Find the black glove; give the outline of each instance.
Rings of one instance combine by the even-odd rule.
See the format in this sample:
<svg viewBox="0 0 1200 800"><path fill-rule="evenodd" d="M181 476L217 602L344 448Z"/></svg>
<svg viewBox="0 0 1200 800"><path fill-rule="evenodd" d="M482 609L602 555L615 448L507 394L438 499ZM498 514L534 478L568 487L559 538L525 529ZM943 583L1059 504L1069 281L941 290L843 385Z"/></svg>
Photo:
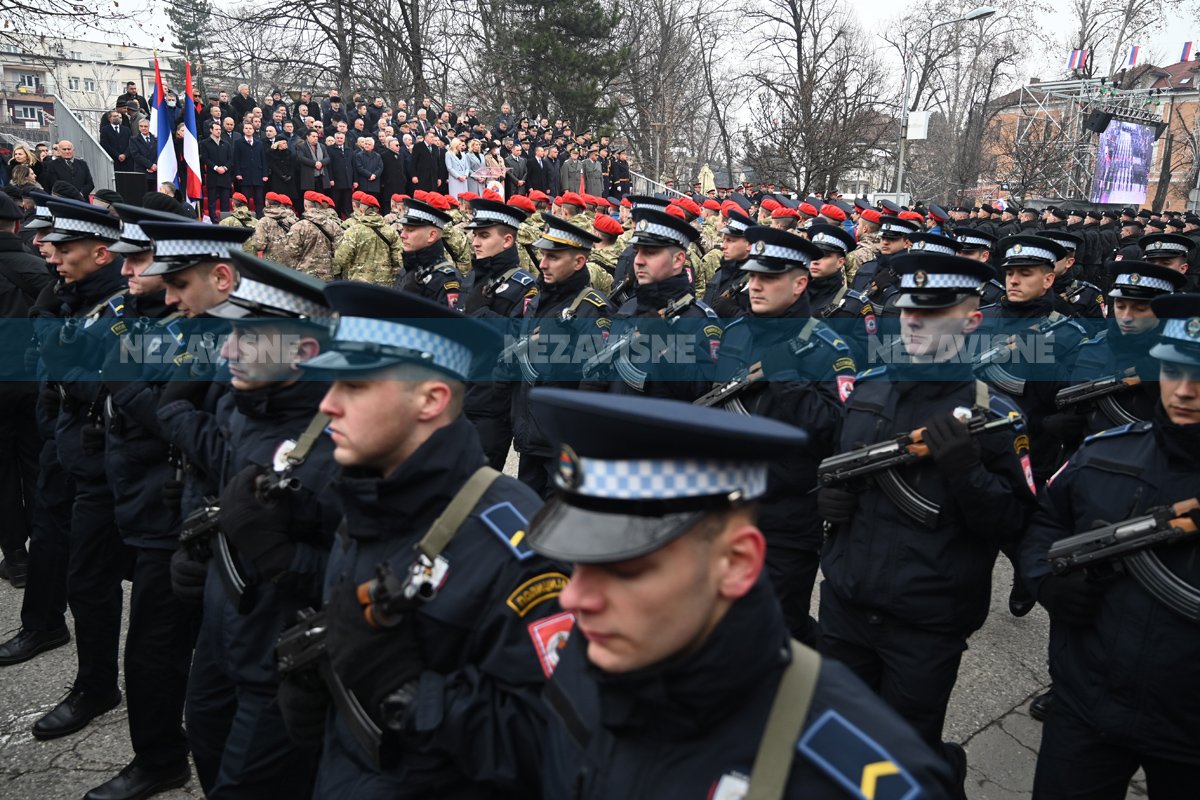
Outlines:
<svg viewBox="0 0 1200 800"><path fill-rule="evenodd" d="M857 502L857 495L853 492L834 487L823 487L818 491L817 502L818 515L824 520L834 525L844 525L851 521Z"/></svg>
<svg viewBox="0 0 1200 800"><path fill-rule="evenodd" d="M59 317L63 304L63 300L56 290L57 283L51 282L45 286L34 303L30 308L28 313L29 317L34 318Z"/></svg>
<svg viewBox="0 0 1200 800"><path fill-rule="evenodd" d="M201 407L208 390L211 385L211 381L203 380L194 380L186 378L177 377L164 385L158 404L159 408L180 400L187 401L197 408Z"/></svg>
<svg viewBox="0 0 1200 800"><path fill-rule="evenodd" d="M208 561L198 561L192 558L186 549L180 548L173 553L170 564L170 573L172 589L177 598L188 603L200 603L203 597L203 592L208 566Z"/></svg>
<svg viewBox="0 0 1200 800"><path fill-rule="evenodd" d="M1087 419L1082 415L1070 412L1061 412L1046 416L1042 421L1043 430L1066 444L1075 444L1081 441L1087 424Z"/></svg>
<svg viewBox="0 0 1200 800"><path fill-rule="evenodd" d="M62 397L57 389L47 386L40 391L38 400L38 404L41 406L48 417L53 418L58 416L61 406Z"/></svg>
<svg viewBox="0 0 1200 800"><path fill-rule="evenodd" d="M173 478L168 478L162 485L160 493L164 507L170 510L177 512L181 510L181 503L185 485L183 481L177 480Z"/></svg>
<svg viewBox="0 0 1200 800"><path fill-rule="evenodd" d="M1046 609L1053 621L1074 626L1084 626L1090 624L1098 610L1105 588L1102 583L1089 579L1085 573L1081 571L1061 576L1051 575L1044 580L1039 588L1038 600Z"/></svg>
<svg viewBox="0 0 1200 800"><path fill-rule="evenodd" d="M961 474L970 470L980 462L980 449L978 444L970 434L966 425L948 414L932 419L928 424L923 435L923 441L928 446L931 456L938 467L945 475Z"/></svg>
<svg viewBox="0 0 1200 800"><path fill-rule="evenodd" d="M318 676L311 670L303 674L286 676L280 683L277 694L277 701L288 736L296 744L302 747L318 747L322 742L330 701L328 691Z"/></svg>
<svg viewBox="0 0 1200 800"><path fill-rule="evenodd" d="M90 422L84 424L80 431L80 443L83 454L87 456L93 455L104 451L106 434L103 426L93 424Z"/></svg>
<svg viewBox="0 0 1200 800"><path fill-rule="evenodd" d="M219 520L221 530L232 545L256 566L261 577L269 581L289 569L296 547L288 535L292 520L291 508L286 499L265 501L258 496L256 484L260 476L264 476L268 471L256 465L248 465L227 483L221 494Z"/></svg>

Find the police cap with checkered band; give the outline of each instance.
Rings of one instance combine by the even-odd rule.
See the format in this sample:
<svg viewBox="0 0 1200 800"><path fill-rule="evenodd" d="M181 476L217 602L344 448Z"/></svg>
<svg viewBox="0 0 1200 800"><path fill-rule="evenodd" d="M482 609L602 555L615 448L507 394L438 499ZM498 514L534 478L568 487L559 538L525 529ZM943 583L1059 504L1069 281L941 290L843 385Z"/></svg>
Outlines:
<svg viewBox="0 0 1200 800"><path fill-rule="evenodd" d="M1200 366L1200 294L1190 293L1160 295L1151 301L1151 308L1162 324L1158 342L1149 351L1150 356L1161 361Z"/></svg>
<svg viewBox="0 0 1200 800"><path fill-rule="evenodd" d="M895 304L897 308L922 309L936 309L954 306L972 296L979 297L981 286L993 277L993 271L986 263L956 255L916 250L894 256L889 263L892 268L900 277L900 292Z"/></svg>
<svg viewBox="0 0 1200 800"><path fill-rule="evenodd" d="M560 452L555 479L558 492L531 523L528 542L534 550L550 558L577 563L608 563L636 558L659 549L693 528L707 513L737 508L765 495L769 455L805 446L808 436L803 430L766 418L741 416L671 400L630 396L617 407L601 395L573 390L535 388L531 393L531 410ZM611 436L617 424L624 434Z"/></svg>
<svg viewBox="0 0 1200 800"><path fill-rule="evenodd" d="M230 251L240 250L242 245L253 233L252 229L239 226L229 226L192 222L156 222L146 221L138 227L155 242L155 260L142 274L146 276L174 274L205 262L230 261Z"/></svg>
<svg viewBox="0 0 1200 800"><path fill-rule="evenodd" d="M808 270L812 260L822 258L826 253L810 241L785 230L766 226L754 226L746 230L746 237L749 243L749 258L740 266L740 271L771 274L780 274L796 269Z"/></svg>
<svg viewBox="0 0 1200 800"><path fill-rule="evenodd" d="M237 283L226 300L207 311L210 316L242 322L270 322L285 319L297 320L327 326L332 322L333 314L324 296L325 281L273 262L238 251L231 251L230 257L237 270Z"/></svg>
<svg viewBox="0 0 1200 800"><path fill-rule="evenodd" d="M120 221L105 209L85 203L55 199L48 202L48 208L53 218L52 231L43 236L43 241L53 243L62 243L93 239L113 243L120 238Z"/></svg>

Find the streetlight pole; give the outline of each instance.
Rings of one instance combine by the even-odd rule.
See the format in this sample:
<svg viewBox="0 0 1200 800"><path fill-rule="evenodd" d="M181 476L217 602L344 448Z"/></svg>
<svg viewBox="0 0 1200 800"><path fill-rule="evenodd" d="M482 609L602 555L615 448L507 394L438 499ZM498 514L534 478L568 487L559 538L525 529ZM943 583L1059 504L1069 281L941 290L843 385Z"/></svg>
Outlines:
<svg viewBox="0 0 1200 800"><path fill-rule="evenodd" d="M897 163L895 173L895 192L897 205L899 203L903 185L908 115L909 117L908 98L911 81L911 71L908 64L908 52L902 52L902 67L904 71L904 79L902 93L901 113ZM960 23L984 19L995 14L997 9L987 6L980 6L968 12L962 17L933 24L925 30L917 40L919 42L925 40L936 28Z"/></svg>

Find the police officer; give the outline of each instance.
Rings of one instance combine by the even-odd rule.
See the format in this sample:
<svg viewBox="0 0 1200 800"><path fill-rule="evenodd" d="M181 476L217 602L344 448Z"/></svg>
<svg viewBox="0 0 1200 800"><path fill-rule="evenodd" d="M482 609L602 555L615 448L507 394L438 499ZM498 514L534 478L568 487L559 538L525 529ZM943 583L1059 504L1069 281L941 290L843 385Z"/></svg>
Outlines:
<svg viewBox="0 0 1200 800"><path fill-rule="evenodd" d="M136 554L131 579L130 616L124 658L129 730L135 757L118 775L87 793L86 800L112 800L141 797L183 785L190 777L187 742L182 727L183 705L196 631L196 614L171 593L170 559L178 540L179 504L165 502L163 488L175 470L155 416L162 383L175 368L163 356L174 339L168 325L180 315L165 304L162 278L141 275L153 260L153 244L139 225L147 220L187 222L186 218L118 203L113 206L122 219L121 239L109 248L123 257L122 273L129 283L118 345L109 350L103 366L103 384L108 393L104 409L104 425L91 446L103 449L107 476L114 498L115 520L123 540Z"/></svg>
<svg viewBox="0 0 1200 800"><path fill-rule="evenodd" d="M718 404L730 410L788 422L813 432L807 445L772 459L767 492L762 499L758 523L768 541L767 572L781 604L788 629L797 640L815 645L816 633L809 609L824 536L815 501L817 463L834 451L841 419L842 402L852 391L856 364L844 339L814 316L808 300L809 266L825 254L819 247L784 230L755 226L746 231L751 257L741 266L748 275L749 314L731 322L725 329L718 363L716 389L697 403Z"/></svg>
<svg viewBox="0 0 1200 800"><path fill-rule="evenodd" d="M989 234L971 229L966 229L956 233L954 237L958 244L958 255L992 265L993 276L981 287L981 307L984 308L999 303L1005 293L1003 284L997 279L995 268L992 264L992 252L997 240Z"/></svg>
<svg viewBox="0 0 1200 800"><path fill-rule="evenodd" d="M875 307L878 313L888 313L889 304L898 292L898 276L889 267L891 258L908 250L911 245L911 235L919 231L921 227L914 221L888 215L880 218L878 254L870 261L859 264L851 288L865 295Z"/></svg>
<svg viewBox="0 0 1200 800"><path fill-rule="evenodd" d="M602 342L610 327L613 310L606 296L591 288L587 265L592 246L599 241L598 237L566 221L548 216L541 236L533 244L541 252L539 290L524 316L516 352L501 359L502 379L514 382L512 393L512 417L515 449L520 455L518 478L544 498L551 491L556 453L529 407L529 392L533 386L549 384L565 388L577 388L581 378L579 354L595 351L583 349L589 344Z"/></svg>
<svg viewBox="0 0 1200 800"><path fill-rule="evenodd" d="M746 285L749 275L740 269L750 255L746 231L753 224L750 218L736 210L730 208L727 213L727 225L719 231L722 236L719 257L716 268L711 275L706 275L704 300L720 317L732 319L746 312L749 307Z"/></svg>
<svg viewBox="0 0 1200 800"><path fill-rule="evenodd" d="M1137 243L1143 252L1145 261L1170 268L1187 276L1188 291L1192 291L1196 288L1197 274L1190 274L1189 251L1194 244L1190 238L1181 234L1169 233L1158 233L1144 236Z"/></svg>
<svg viewBox="0 0 1200 800"><path fill-rule="evenodd" d="M635 249L630 241L635 232L632 227L626 233L627 237L623 243L619 239L618 242L624 248L619 257L614 275L613 291L610 295L611 300L618 308L632 297L637 285L637 279L634 268ZM661 210L665 211L669 204L669 200L646 195L629 195L622 200L629 203L630 223L634 211L645 208Z"/></svg>
<svg viewBox="0 0 1200 800"><path fill-rule="evenodd" d="M1122 221L1116 251L1112 258L1117 261L1126 259L1137 260L1143 257L1140 241L1145 232L1145 227L1142 222L1134 218Z"/></svg>
<svg viewBox="0 0 1200 800"><path fill-rule="evenodd" d="M695 228L680 219L657 209L641 206L634 209L635 231L630 244L635 250L636 295L621 306L616 313L607 347L583 365L587 389L625 394L634 393L692 401L710 391L723 328L714 311L691 294L691 283L684 271L688 247L699 235Z"/></svg>
<svg viewBox="0 0 1200 800"><path fill-rule="evenodd" d="M490 320L499 337L517 334L519 322L538 292L536 281L530 274L520 269L517 240L518 229L525 218L525 212L498 201L488 201L481 198L472 202L476 214L466 228L470 230L474 255L472 271L465 281L466 298L458 304L468 316ZM473 381L468 386L465 401L465 415L478 429L489 464L496 469L503 469L513 439L511 385L506 382Z"/></svg>
<svg viewBox="0 0 1200 800"><path fill-rule="evenodd" d="M817 497L821 516L834 527L822 557L820 624L822 651L848 665L914 726L928 744L940 750L945 713L968 637L983 624L989 608L991 575L997 552L1027 521L1035 497L1020 416L1012 402L974 379L961 354L967 337L980 326L979 287L990 277L986 265L956 256L918 251L891 261L901 279L898 300L902 350L889 365L860 373L846 408L839 449L844 452L923 428L922 440L930 457L823 488ZM973 436L963 417L981 420L1009 419L1010 427ZM965 778L965 754L957 744L944 746L960 782Z"/></svg>
<svg viewBox="0 0 1200 800"><path fill-rule="evenodd" d="M544 696L550 708L541 795L547 798L739 798L760 785L780 787L770 796L830 800L850 795L950 797L949 771L903 721L843 667L792 641L762 570L767 543L755 522L756 506L770 483L764 454L805 447L805 434L790 426L652 398L626 398L619 407L601 396L540 388L533 393L534 409L561 448L557 494L530 529L530 546L546 556L576 563L571 579L558 599L563 612L542 622L533 633L554 674Z"/></svg>
<svg viewBox="0 0 1200 800"><path fill-rule="evenodd" d="M1134 773L1141 767L1156 798L1186 798L1195 794L1194 776L1200 761L1194 744L1200 733L1200 697L1187 669L1200 656L1195 617L1176 599L1200 588L1195 541L1162 545L1123 558L1126 568L1100 562L1101 578L1080 570L1052 574L1047 553L1052 543L1110 522L1116 523L1196 496L1200 397L1200 295L1162 295L1150 302L1155 316L1164 321L1159 341L1149 352L1159 363L1159 402L1150 420L1110 430L1089 438L1044 491L1022 549L1023 572L1050 616L1050 669L1056 695L1043 731L1033 789L1034 797L1122 798ZM1162 586L1176 581L1179 594L1164 593Z"/></svg>
<svg viewBox="0 0 1200 800"><path fill-rule="evenodd" d="M462 277L447 257L442 238L444 227L452 222L450 215L416 199L406 201L404 214L399 220L400 239L404 250L404 270L397 279L396 288L424 297L432 301L446 304L448 308L456 309L462 287Z"/></svg>
<svg viewBox="0 0 1200 800"><path fill-rule="evenodd" d="M1056 296L1056 310L1064 314L1080 318L1103 319L1105 315L1104 303L1105 299L1104 293L1095 284L1083 279L1084 267L1079 258L1084 242L1081 234L1061 229L1047 229L1040 235L1057 243L1067 254L1055 264L1054 292Z"/></svg>
<svg viewBox="0 0 1200 800"><path fill-rule="evenodd" d="M335 487L345 509L345 526L330 561L325 585L329 659L344 701L351 696L364 714L351 716L340 701L322 726L332 688L318 689L289 678L282 699L292 730L325 738L315 797L396 798L521 796L528 786L520 780L537 760L541 713L536 700L555 653L538 635L557 610L553 601L567 580L563 568L533 553L526 539L529 521L542 504L533 490L488 468L476 429L463 415L464 385L474 354L483 349L494 359L488 326L461 318L445 307L396 290L344 283L327 286L327 298L340 317L331 351L307 363L335 379L322 403L342 473ZM368 583L377 576L385 564L400 584L419 585L422 599L407 599L399 586L393 596ZM300 725L316 706L317 724Z"/></svg>
<svg viewBox="0 0 1200 800"><path fill-rule="evenodd" d="M219 529L208 544L214 555L203 591L203 616L187 693L187 735L206 797L257 797L271 791L290 796L309 796L315 772L316 750L289 742L275 696L278 683L274 645L279 634L293 622L299 610L319 603L330 544L341 515L339 503L326 489L333 479L332 444L322 433L328 420L317 412L327 384L300 374L298 362L318 355L327 343L331 310L325 305L321 280L235 251L231 253L239 277L225 301L208 309L207 314L231 321L232 328L220 351L227 362L232 390L220 399L209 435L223 444L219 465ZM159 410L170 430L180 431L209 415L178 403Z"/></svg>

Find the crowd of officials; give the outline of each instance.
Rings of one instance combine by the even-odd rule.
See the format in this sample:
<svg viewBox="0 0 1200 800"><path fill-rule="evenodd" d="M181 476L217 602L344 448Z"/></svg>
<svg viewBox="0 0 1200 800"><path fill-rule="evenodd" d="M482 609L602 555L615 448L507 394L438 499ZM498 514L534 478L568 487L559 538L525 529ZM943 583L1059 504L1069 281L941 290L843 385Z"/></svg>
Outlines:
<svg viewBox="0 0 1200 800"><path fill-rule="evenodd" d="M1153 799L1193 796L1200 695L1187 668L1200 654L1195 479L1200 463L1200 302L1190 265L1200 263L1200 219L1190 214L1078 207L896 205L791 194L766 183L656 196L630 195L617 160L593 176L609 145L555 122L501 117L490 130L470 109L385 108L382 98L258 103L245 88L210 105L211 139L201 144L211 224L152 184L137 206L82 181L68 141L41 163L50 191L10 183L0 195L5 436L3 574L23 591L20 631L0 647L0 666L25 662L69 643L71 615L79 667L70 692L31 728L37 740L70 736L125 700L135 760L86 799L146 798L196 778L207 797L964 798L967 754L942 733L962 654L988 614L993 566L1001 553L1015 564L1008 611L1048 610L1053 688L1033 705L1045 725L1033 788L1035 798L1122 798L1139 768ZM121 130L142 127L143 103L134 91L106 123L114 161L135 160ZM458 170L456 159L503 147L503 167ZM121 693L118 649L125 579L132 584ZM391 183L375 142L397 162ZM809 616L818 569L819 615ZM517 476L501 473L515 449Z"/></svg>

